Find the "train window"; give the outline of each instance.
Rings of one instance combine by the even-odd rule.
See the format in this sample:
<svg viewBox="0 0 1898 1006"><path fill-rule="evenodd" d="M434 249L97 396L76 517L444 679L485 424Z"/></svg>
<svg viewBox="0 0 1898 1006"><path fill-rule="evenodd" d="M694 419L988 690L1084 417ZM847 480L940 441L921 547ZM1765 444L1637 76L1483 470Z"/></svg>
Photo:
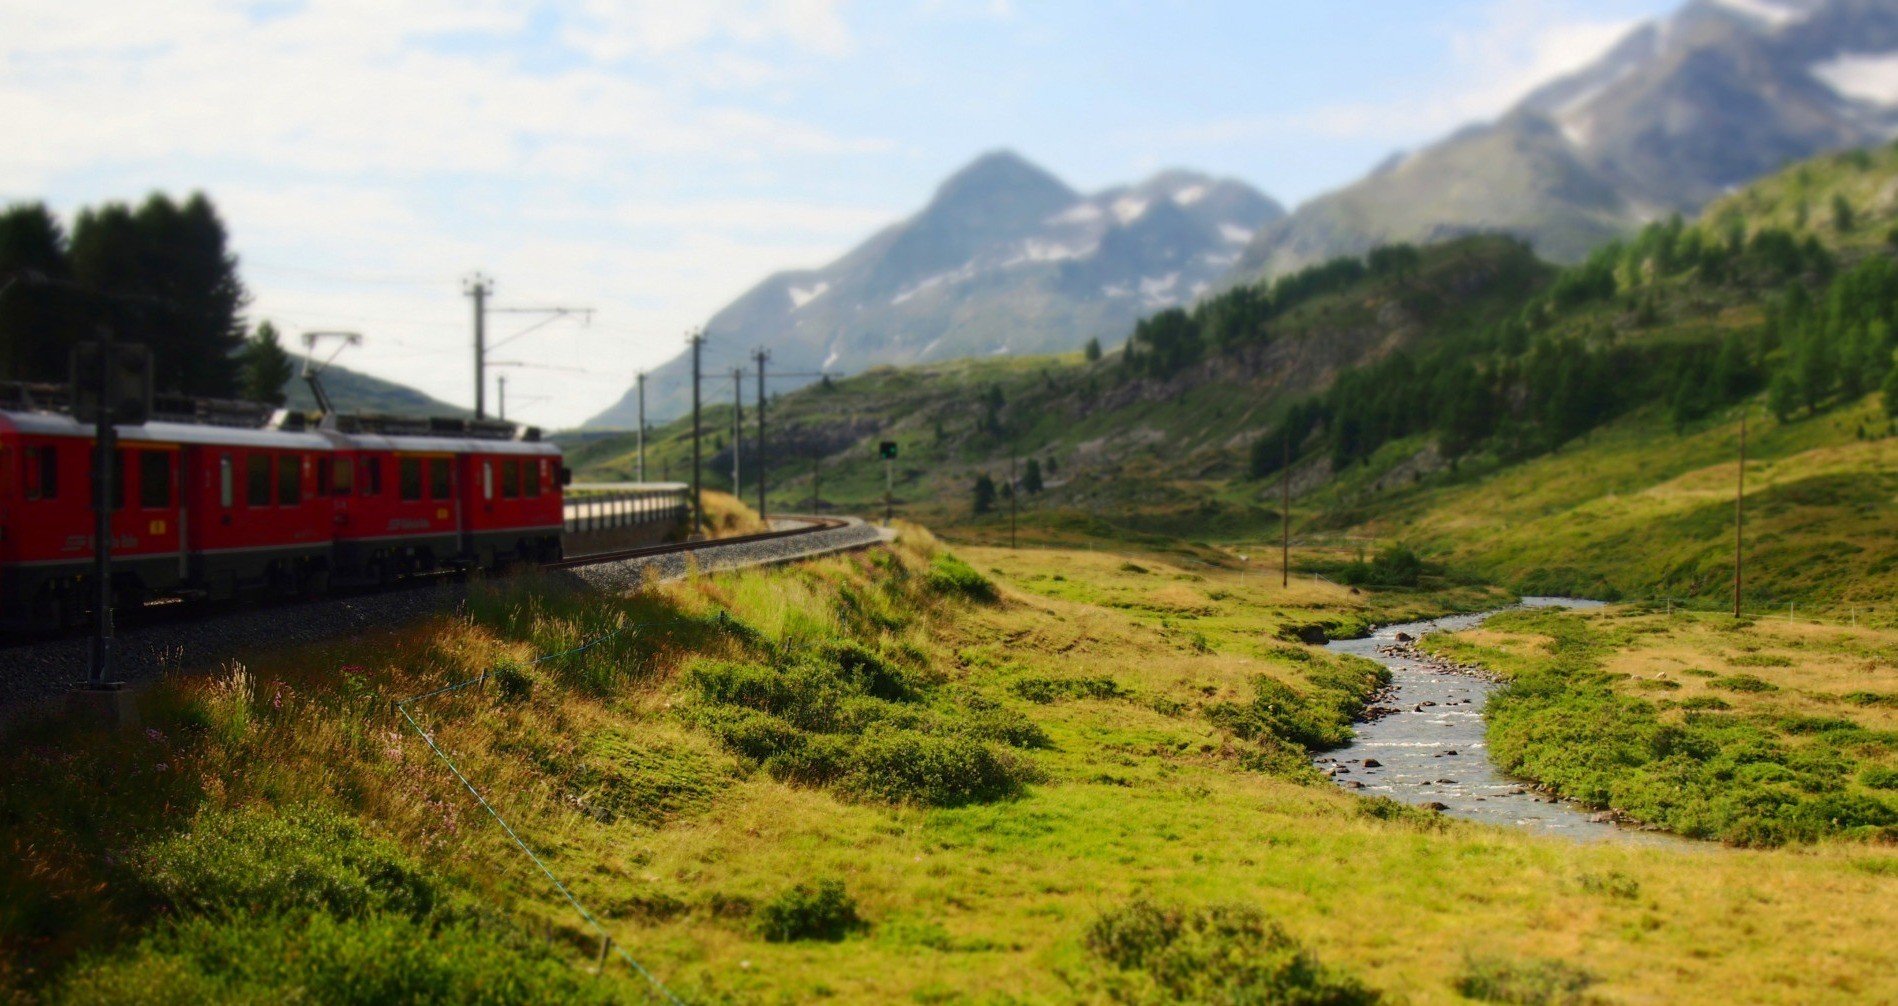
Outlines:
<svg viewBox="0 0 1898 1006"><path fill-rule="evenodd" d="M349 496L354 489L354 463L352 458L335 458L332 466L333 470L332 482L334 495L339 496Z"/></svg>
<svg viewBox="0 0 1898 1006"><path fill-rule="evenodd" d="M58 493L57 449L49 446L26 447L23 453L24 467L25 496L28 500L55 499Z"/></svg>
<svg viewBox="0 0 1898 1006"><path fill-rule="evenodd" d="M228 508L232 507L234 502L234 463L231 455L227 453L221 455L219 459L219 502L221 507Z"/></svg>
<svg viewBox="0 0 1898 1006"><path fill-rule="evenodd" d="M316 458L311 466L315 469L316 481L316 497L322 497L329 496L331 492L331 475L333 467L326 458Z"/></svg>
<svg viewBox="0 0 1898 1006"><path fill-rule="evenodd" d="M429 475L430 497L434 499L448 499L451 494L450 461L446 458L430 458L429 463Z"/></svg>
<svg viewBox="0 0 1898 1006"><path fill-rule="evenodd" d="M419 500L423 498L422 468L421 458L398 458L400 490L400 498L405 501Z"/></svg>
<svg viewBox="0 0 1898 1006"><path fill-rule="evenodd" d="M382 475L383 467L381 458L371 457L363 459L364 487L364 495L379 496L382 492Z"/></svg>
<svg viewBox="0 0 1898 1006"><path fill-rule="evenodd" d="M292 506L299 505L301 501L301 455L280 455L277 460L278 505L283 506Z"/></svg>
<svg viewBox="0 0 1898 1006"><path fill-rule="evenodd" d="M520 496L521 463L513 458L502 462L501 477L502 484L501 489L503 498L511 499Z"/></svg>
<svg viewBox="0 0 1898 1006"><path fill-rule="evenodd" d="M139 501L142 509L168 509L172 503L172 469L170 452L160 451L140 451L139 456Z"/></svg>
<svg viewBox="0 0 1898 1006"><path fill-rule="evenodd" d="M483 500L492 500L494 496L494 472L492 460L483 460L481 465Z"/></svg>
<svg viewBox="0 0 1898 1006"><path fill-rule="evenodd" d="M262 453L249 453L246 458L247 496L247 505L251 507L265 507L271 503L271 487L270 456Z"/></svg>
<svg viewBox="0 0 1898 1006"><path fill-rule="evenodd" d="M541 474L540 469L544 462L530 460L523 464L523 495L529 498L538 498L541 494Z"/></svg>

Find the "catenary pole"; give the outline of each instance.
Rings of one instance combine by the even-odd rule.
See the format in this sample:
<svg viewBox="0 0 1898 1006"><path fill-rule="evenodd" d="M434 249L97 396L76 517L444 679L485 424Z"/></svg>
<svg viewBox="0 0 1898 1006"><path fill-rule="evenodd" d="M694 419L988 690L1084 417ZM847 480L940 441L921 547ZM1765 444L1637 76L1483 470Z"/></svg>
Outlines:
<svg viewBox="0 0 1898 1006"><path fill-rule="evenodd" d="M692 358L692 515L691 535L695 535L701 532L703 520L701 469L701 351L704 338L702 332L694 331L688 337Z"/></svg>
<svg viewBox="0 0 1898 1006"><path fill-rule="evenodd" d="M766 469L768 462L766 455L766 368L770 355L766 349L758 348L752 355L757 367L757 441L754 449L759 459L755 476L757 484L757 509L760 520L768 525L766 512L767 500Z"/></svg>
<svg viewBox="0 0 1898 1006"><path fill-rule="evenodd" d="M637 400L637 473L636 480L641 483L646 482L646 445L645 396L646 374L642 371L636 375Z"/></svg>
<svg viewBox="0 0 1898 1006"><path fill-rule="evenodd" d="M1289 587L1289 521L1291 458L1290 445L1290 433L1288 428L1284 437L1282 465L1282 496L1281 505L1282 543L1282 587Z"/></svg>
<svg viewBox="0 0 1898 1006"><path fill-rule="evenodd" d="M1738 460L1736 479L1734 558L1733 614L1736 619L1741 617L1743 590L1742 564L1744 483L1746 442L1746 408L1742 406L1740 418Z"/></svg>
<svg viewBox="0 0 1898 1006"><path fill-rule="evenodd" d="M731 372L733 384L732 469L732 493L735 498L742 499L741 488L742 385L743 370L739 367L734 367Z"/></svg>
<svg viewBox="0 0 1898 1006"><path fill-rule="evenodd" d="M487 298L493 291L493 280L477 272L464 281L464 293L472 299L473 309L473 338L475 401L474 405L475 419L485 418L485 400L486 338L485 327Z"/></svg>

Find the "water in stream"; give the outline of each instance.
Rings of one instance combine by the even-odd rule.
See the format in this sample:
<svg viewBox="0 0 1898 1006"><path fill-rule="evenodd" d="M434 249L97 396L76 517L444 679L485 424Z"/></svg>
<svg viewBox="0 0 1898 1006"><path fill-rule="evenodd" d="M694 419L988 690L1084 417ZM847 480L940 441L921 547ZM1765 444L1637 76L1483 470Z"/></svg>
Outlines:
<svg viewBox="0 0 1898 1006"><path fill-rule="evenodd" d="M1399 632L1414 638L1433 631L1454 631L1474 627L1496 611L1386 626L1366 638L1330 642L1328 649L1373 660L1391 669L1395 694L1381 701L1398 712L1355 727L1356 739L1348 746L1319 757L1319 768L1332 771L1336 783L1366 795L1381 795L1412 804L1442 804L1444 814L1588 841L1682 842L1677 838L1602 821L1584 808L1542 796L1522 782L1506 776L1489 760L1482 711L1494 683L1472 675L1439 671L1415 659L1379 652L1396 643ZM1600 602L1534 597L1523 599L1524 607L1596 608Z"/></svg>

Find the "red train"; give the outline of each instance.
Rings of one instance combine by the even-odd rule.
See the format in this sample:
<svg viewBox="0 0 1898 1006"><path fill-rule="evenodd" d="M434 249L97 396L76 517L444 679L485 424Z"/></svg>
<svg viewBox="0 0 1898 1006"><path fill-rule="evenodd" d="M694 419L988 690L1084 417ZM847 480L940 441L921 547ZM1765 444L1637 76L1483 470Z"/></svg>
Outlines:
<svg viewBox="0 0 1898 1006"><path fill-rule="evenodd" d="M312 428L297 413L278 413L266 422L244 425L159 420L119 429L112 521L113 585L121 606L156 596L227 598L253 594L298 595L323 591L332 585L385 583L421 571L559 559L563 518L562 488L568 479L559 448L509 424L463 420L421 420L338 416ZM0 408L0 625L52 629L86 621L93 599L92 429L63 412Z"/></svg>

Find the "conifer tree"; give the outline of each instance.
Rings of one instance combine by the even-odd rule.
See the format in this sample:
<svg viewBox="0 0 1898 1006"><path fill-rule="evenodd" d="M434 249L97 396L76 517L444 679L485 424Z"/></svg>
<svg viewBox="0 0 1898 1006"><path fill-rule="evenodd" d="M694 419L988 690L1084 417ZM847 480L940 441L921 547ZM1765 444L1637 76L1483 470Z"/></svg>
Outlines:
<svg viewBox="0 0 1898 1006"><path fill-rule="evenodd" d="M271 322L265 321L258 326L254 336L248 340L242 354L243 380L243 392L246 399L273 405L282 405L285 400L284 385L294 377L294 366L289 355L282 347L278 332Z"/></svg>

